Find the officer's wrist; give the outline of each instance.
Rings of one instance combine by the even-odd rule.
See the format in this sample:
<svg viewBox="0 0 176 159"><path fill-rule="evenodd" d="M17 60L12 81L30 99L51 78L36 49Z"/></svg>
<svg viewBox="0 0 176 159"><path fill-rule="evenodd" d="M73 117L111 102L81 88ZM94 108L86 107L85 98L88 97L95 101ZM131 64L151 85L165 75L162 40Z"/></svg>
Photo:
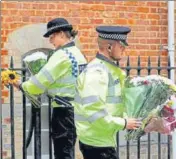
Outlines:
<svg viewBox="0 0 176 159"><path fill-rule="evenodd" d="M24 92L22 85L24 83L20 83L19 86L19 90L23 92Z"/></svg>
<svg viewBox="0 0 176 159"><path fill-rule="evenodd" d="M127 119L124 119L125 123L123 130L125 130L127 125Z"/></svg>

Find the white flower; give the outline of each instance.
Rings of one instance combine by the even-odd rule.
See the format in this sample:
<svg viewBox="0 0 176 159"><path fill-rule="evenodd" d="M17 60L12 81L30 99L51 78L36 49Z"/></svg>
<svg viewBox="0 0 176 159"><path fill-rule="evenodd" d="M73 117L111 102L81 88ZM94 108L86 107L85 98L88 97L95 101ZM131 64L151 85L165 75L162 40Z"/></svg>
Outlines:
<svg viewBox="0 0 176 159"><path fill-rule="evenodd" d="M162 80L161 76L157 75L148 75L150 76L146 76L146 79L150 81L156 80L154 81Z"/></svg>
<svg viewBox="0 0 176 159"><path fill-rule="evenodd" d="M130 83L134 85L135 86L139 85L137 84L143 81L144 79L144 77L140 77L139 76L132 78L130 81Z"/></svg>

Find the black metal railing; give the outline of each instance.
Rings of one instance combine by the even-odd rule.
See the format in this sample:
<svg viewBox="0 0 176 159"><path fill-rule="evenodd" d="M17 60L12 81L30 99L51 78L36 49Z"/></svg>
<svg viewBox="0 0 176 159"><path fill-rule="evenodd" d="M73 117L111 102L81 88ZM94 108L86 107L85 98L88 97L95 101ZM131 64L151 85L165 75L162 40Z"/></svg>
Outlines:
<svg viewBox="0 0 176 159"><path fill-rule="evenodd" d="M12 85L10 85L10 112L11 126L11 157L14 159L15 159L15 131L14 116L14 89ZM11 56L10 68L13 69L14 65L13 59Z"/></svg>
<svg viewBox="0 0 176 159"><path fill-rule="evenodd" d="M34 138L34 158L36 159L40 159L42 158L41 147L42 143L41 136L41 112L40 108L36 108L32 107L31 112L31 116L29 130L28 134L26 134L26 102L26 98L24 94L23 93L22 100L22 109L23 117L22 115L23 123L23 145L22 149L23 153L23 159L27 159L27 149L31 140L33 134ZM157 66L152 66L151 59L152 58L148 57L148 62L146 67L142 66L140 57L138 57L137 64L135 67L131 66L130 61L130 57L128 57L127 62L125 67L121 67L122 69L126 71L127 75L130 75L132 70L136 70L137 71L136 75L141 75L142 70L147 70L147 74L150 75L152 72L152 70L157 70L157 72L160 76L162 70L166 70L167 74L167 77L170 78L171 76L171 70L176 70L176 67L171 67L170 64L170 59L169 57L167 63L169 64L165 67L161 66L161 59L159 55L158 59ZM15 135L14 114L14 91L12 86L9 87L10 95L10 108L11 130L11 159L15 159ZM48 129L49 127L49 144L48 142L49 148L49 159L52 159L53 152L52 148L51 131L51 100L52 99L48 98L48 118L49 124ZM23 63L22 68L14 68L13 62L13 58L11 58L10 65L10 69L17 71L20 71L22 76L22 82L26 80L26 75L27 71ZM148 159L151 159L151 136L150 132L147 136L147 153ZM157 145L158 149L158 154L157 152L158 159L162 159L161 150L161 136L162 135L158 134L158 141ZM168 135L167 142L167 159L171 159L170 135L169 137ZM136 153L137 159L141 159L141 140L139 139L136 144L137 144L137 155ZM130 154L131 154L130 150L131 144L128 140L126 143L126 159L130 159ZM118 142L122 139L119 137L119 132L117 135L117 153L120 154L120 142ZM1 138L1 145L3 145L3 141ZM3 147L1 147L1 151L3 152ZM3 156L1 152L1 158L3 159ZM1 119L1 123L2 125L2 121Z"/></svg>
<svg viewBox="0 0 176 159"><path fill-rule="evenodd" d="M27 153L26 146L26 98L24 94L22 96L22 103L23 115L22 119L23 117L23 123L22 121L23 125L23 145L22 149L23 155L23 159L26 159L27 158L27 154L26 151ZM26 69L21 70L22 72L22 81L26 81ZM22 64L22 68L25 68L25 64L23 62ZM32 117L31 118L32 120Z"/></svg>

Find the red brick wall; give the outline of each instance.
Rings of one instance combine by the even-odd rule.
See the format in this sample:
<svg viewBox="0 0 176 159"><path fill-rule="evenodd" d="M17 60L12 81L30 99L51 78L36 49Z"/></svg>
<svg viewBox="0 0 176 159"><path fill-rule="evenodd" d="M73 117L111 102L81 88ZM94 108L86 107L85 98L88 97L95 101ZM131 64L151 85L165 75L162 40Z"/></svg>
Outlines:
<svg viewBox="0 0 176 159"><path fill-rule="evenodd" d="M95 31L95 26L104 24L109 25L125 25L131 27L132 31L129 36L129 40L130 46L126 51L126 55L131 55L132 63L135 65L138 54L142 56L142 65L147 65L147 56L152 56L152 61L156 66L157 60L156 56L158 55L160 45L167 45L167 2L161 1L119 1L93 1L85 2L65 1L59 2L53 1L21 2L9 1L7 2L2 2L1 15L2 21L1 46L1 63L2 61L1 67L7 67L8 65L4 61L4 57L8 56L8 52L3 48L5 43L7 39L8 34L14 30L24 25L35 23L46 22L56 17L64 17L70 21L75 27L79 32L79 38L82 45L82 50L89 60L93 58L97 50L97 46L96 41L97 34ZM166 64L166 58L167 52L165 51L161 51L162 59L162 64ZM3 97L8 96L7 91L2 92Z"/></svg>

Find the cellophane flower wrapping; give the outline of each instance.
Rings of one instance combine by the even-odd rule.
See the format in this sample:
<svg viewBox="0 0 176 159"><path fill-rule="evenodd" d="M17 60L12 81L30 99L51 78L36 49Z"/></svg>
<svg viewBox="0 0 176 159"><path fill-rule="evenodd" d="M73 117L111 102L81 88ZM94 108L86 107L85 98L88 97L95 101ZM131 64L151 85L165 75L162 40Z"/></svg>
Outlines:
<svg viewBox="0 0 176 159"><path fill-rule="evenodd" d="M134 140L139 138L146 133L145 132L144 130L149 121L153 118L159 116L159 114L163 108L165 104L172 95L176 93L176 87L173 82L169 79L158 75L148 75L150 76L140 77L134 77L132 78L128 77L125 82L123 92L124 106L125 104L127 116L130 118L138 118L142 120L142 125L139 129L135 130L128 130L126 135L126 139L129 140Z"/></svg>
<svg viewBox="0 0 176 159"><path fill-rule="evenodd" d="M162 134L171 135L174 130L176 127L176 117L174 115L174 111L171 106L173 106L169 104L173 102L172 101L167 103L166 104L159 113L158 111L158 116L156 113L156 117L150 119L148 123L144 129L144 130L146 133L153 132L157 132Z"/></svg>
<svg viewBox="0 0 176 159"><path fill-rule="evenodd" d="M36 51L38 52L34 52L33 54L26 56L23 60L28 69L32 76L38 73L47 62L47 55L46 55L42 52ZM26 96L31 102L34 107L40 107L41 105L41 103L39 99L40 96L32 95L25 91L24 93Z"/></svg>
<svg viewBox="0 0 176 159"><path fill-rule="evenodd" d="M47 55L46 55L42 52L36 52L32 54L25 57L23 60L31 74L33 75L37 74L40 70L47 62Z"/></svg>

